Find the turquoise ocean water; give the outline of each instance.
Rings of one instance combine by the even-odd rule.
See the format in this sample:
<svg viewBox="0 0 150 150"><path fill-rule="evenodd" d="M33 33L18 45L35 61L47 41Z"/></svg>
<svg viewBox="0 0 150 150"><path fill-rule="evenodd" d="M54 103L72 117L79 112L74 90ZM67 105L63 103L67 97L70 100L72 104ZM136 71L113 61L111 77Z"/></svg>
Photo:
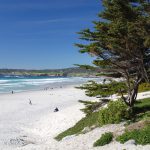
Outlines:
<svg viewBox="0 0 150 150"><path fill-rule="evenodd" d="M21 92L23 91L43 89L44 87L49 86L53 87L57 85L62 86L66 84L69 84L84 83L91 79L90 78L74 77L54 77L36 76L5 76L1 75L0 78L0 93L11 93L11 91L17 92Z"/></svg>

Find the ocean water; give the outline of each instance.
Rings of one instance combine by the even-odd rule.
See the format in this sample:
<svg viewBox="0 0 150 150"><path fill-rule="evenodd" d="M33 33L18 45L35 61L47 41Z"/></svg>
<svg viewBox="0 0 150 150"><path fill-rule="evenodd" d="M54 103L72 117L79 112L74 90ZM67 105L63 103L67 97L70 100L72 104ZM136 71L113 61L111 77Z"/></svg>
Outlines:
<svg viewBox="0 0 150 150"><path fill-rule="evenodd" d="M62 86L66 84L84 83L91 79L90 78L74 77L54 77L36 76L2 76L1 74L0 79L0 93L11 93L12 91L17 92L21 92L23 91L43 89L44 87L49 86L53 87L57 85Z"/></svg>

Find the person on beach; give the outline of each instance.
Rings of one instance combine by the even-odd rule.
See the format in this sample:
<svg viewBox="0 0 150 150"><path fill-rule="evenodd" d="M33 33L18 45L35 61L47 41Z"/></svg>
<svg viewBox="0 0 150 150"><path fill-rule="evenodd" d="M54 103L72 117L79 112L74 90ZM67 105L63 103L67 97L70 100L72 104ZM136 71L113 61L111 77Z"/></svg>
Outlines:
<svg viewBox="0 0 150 150"><path fill-rule="evenodd" d="M29 104L32 105L32 103L30 99L29 100Z"/></svg>
<svg viewBox="0 0 150 150"><path fill-rule="evenodd" d="M106 80L107 79L103 79L103 84L105 84Z"/></svg>
<svg viewBox="0 0 150 150"><path fill-rule="evenodd" d="M14 93L12 90L12 95Z"/></svg>
<svg viewBox="0 0 150 150"><path fill-rule="evenodd" d="M58 112L60 110L56 107L54 110L54 112Z"/></svg>

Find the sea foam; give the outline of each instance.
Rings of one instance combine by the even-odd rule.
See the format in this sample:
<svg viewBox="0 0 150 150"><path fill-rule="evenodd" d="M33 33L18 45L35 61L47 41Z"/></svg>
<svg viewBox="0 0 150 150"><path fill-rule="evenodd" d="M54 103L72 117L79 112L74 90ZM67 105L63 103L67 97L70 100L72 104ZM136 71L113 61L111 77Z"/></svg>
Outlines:
<svg viewBox="0 0 150 150"><path fill-rule="evenodd" d="M28 76L30 77L24 76L2 76L4 77L0 77L0 93L10 93L12 91L18 92L30 90L40 89L44 87L44 86L48 86L51 85L55 86L55 84L59 85L75 83L83 83L89 80L90 80L90 78L74 77L50 77L32 76Z"/></svg>

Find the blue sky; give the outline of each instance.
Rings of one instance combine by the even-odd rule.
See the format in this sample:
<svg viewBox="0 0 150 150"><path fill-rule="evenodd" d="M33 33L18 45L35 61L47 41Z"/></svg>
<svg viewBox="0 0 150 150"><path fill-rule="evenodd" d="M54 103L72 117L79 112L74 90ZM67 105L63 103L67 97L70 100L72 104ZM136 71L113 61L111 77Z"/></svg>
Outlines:
<svg viewBox="0 0 150 150"><path fill-rule="evenodd" d="M90 27L90 29L94 25L90 22L96 20L98 12L101 10L101 4L99 0L0 0L0 64L0 68L13 68L36 69L40 69L63 68L70 67L74 64L88 64L91 62L92 58L86 54L80 54L77 47L74 47L74 43L80 42L76 33L82 29Z"/></svg>

